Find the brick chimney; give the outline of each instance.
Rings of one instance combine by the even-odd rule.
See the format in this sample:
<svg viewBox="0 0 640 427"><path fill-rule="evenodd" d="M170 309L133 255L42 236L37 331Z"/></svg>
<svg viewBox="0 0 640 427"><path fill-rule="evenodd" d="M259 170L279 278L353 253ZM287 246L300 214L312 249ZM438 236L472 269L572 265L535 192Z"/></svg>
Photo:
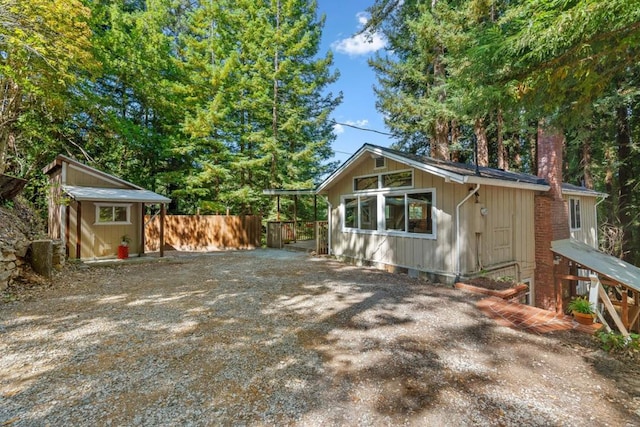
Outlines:
<svg viewBox="0 0 640 427"><path fill-rule="evenodd" d="M558 265L554 264L554 256L550 249L552 241L570 238L567 203L562 199L562 178L564 135L560 130L548 127L542 122L538 125L537 143L538 176L544 179L550 186L550 190L546 193L535 196L534 218L535 222L535 260L536 264L535 277L535 305L539 307L554 311L563 311L562 299L568 292L568 288L554 278L554 274L568 274L569 270L568 263L563 260Z"/></svg>

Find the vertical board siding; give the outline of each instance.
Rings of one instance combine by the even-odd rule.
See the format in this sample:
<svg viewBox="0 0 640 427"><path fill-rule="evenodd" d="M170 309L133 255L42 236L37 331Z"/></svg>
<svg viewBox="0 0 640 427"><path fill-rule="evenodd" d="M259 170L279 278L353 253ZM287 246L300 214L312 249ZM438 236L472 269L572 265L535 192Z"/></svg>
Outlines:
<svg viewBox="0 0 640 427"><path fill-rule="evenodd" d="M595 204L597 199L593 197L569 196L565 196L564 198L567 203L568 208L570 208L569 199L576 199L580 201L581 224L581 228L577 230L571 230L571 238L575 239L593 247L598 249L598 235L597 216Z"/></svg>
<svg viewBox="0 0 640 427"><path fill-rule="evenodd" d="M388 264L425 271L455 273L457 263L456 256L456 207L475 186L449 183L443 179L421 171L414 170L414 189L435 189L436 201L436 214L434 218L436 227L436 240L408 236L387 235L383 232L366 234L342 230L341 196L353 194L353 177L405 169L409 166L387 159L387 169L373 169L373 160L366 155L362 160L352 165L341 180L328 190L328 197L332 207L331 217L332 249L334 255L367 262ZM495 274L516 276L519 268L521 278L531 277L534 266L534 191L482 185L478 197L470 197L460 209L459 229L460 243L460 271L463 275L476 274L483 268L514 262L518 262L518 267L503 268ZM480 218L479 206L488 208L488 215Z"/></svg>
<svg viewBox="0 0 640 427"><path fill-rule="evenodd" d="M98 176L91 174L86 171L81 170L76 167L70 165L67 168L66 185L79 186L113 188L131 188L124 184L102 178Z"/></svg>
<svg viewBox="0 0 640 427"><path fill-rule="evenodd" d="M167 215L165 219L165 245L177 250L186 251L206 251L233 248L234 249L253 249L261 246L261 239L262 225L260 216L186 215ZM157 215L145 228L145 251L155 251L159 250L160 219ZM149 221L150 217L146 216L145 222Z"/></svg>

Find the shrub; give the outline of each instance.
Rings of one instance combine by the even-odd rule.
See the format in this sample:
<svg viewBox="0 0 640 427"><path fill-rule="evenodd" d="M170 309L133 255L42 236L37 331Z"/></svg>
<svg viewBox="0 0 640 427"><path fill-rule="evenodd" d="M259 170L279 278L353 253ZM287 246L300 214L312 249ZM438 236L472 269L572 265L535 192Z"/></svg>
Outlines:
<svg viewBox="0 0 640 427"><path fill-rule="evenodd" d="M640 335L634 333L630 334L628 339L621 334L616 332L598 332L597 337L600 342L602 349L610 353L626 354L630 356L636 356L640 350Z"/></svg>

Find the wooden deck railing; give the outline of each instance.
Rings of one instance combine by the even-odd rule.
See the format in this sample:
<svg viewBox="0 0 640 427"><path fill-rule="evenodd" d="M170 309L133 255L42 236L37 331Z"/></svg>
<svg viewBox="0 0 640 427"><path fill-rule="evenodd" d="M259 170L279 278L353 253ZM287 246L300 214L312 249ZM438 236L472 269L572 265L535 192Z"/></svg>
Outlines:
<svg viewBox="0 0 640 427"><path fill-rule="evenodd" d="M301 241L307 241L316 240L316 254L328 254L328 221L275 221L267 223L267 246L274 248L283 248L285 244Z"/></svg>

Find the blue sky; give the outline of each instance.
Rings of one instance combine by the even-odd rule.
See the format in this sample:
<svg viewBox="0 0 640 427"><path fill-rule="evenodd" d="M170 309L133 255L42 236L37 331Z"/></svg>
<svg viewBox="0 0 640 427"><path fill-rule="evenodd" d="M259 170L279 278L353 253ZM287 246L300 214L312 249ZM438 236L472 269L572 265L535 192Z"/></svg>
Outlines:
<svg viewBox="0 0 640 427"><path fill-rule="evenodd" d="M323 54L330 50L334 52L334 68L340 72L340 78L330 89L333 93L343 92L344 98L342 103L334 112L332 117L336 122L351 124L356 126L386 132L383 117L375 108L376 97L373 90L376 80L374 72L367 64L367 60L386 45L384 38L377 34L372 35L372 43L366 42L362 36L353 36L369 18L364 11L373 3L373 0L318 0L318 15L326 14L326 19L320 52ZM362 131L345 126L337 126L333 129L337 137L333 144L335 159L343 162L363 144L367 142L388 147L392 142L390 137L372 132Z"/></svg>

